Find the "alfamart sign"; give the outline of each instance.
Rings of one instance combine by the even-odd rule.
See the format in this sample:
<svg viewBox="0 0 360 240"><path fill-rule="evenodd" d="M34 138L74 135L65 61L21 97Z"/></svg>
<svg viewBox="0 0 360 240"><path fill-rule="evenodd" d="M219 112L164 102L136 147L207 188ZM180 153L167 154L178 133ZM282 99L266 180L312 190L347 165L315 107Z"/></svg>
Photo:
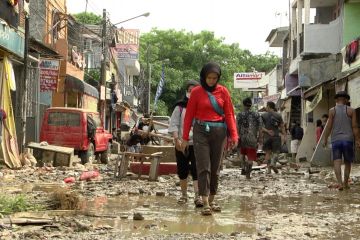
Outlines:
<svg viewBox="0 0 360 240"><path fill-rule="evenodd" d="M263 72L245 72L241 73L234 73L234 88L250 89L254 89L259 88L259 82L265 75L265 73Z"/></svg>

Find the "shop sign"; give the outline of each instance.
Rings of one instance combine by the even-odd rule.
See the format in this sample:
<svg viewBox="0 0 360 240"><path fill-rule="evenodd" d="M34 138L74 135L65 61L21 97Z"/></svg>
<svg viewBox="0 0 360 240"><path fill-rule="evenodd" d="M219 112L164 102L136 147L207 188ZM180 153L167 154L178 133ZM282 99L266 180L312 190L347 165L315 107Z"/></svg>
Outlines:
<svg viewBox="0 0 360 240"><path fill-rule="evenodd" d="M53 91L57 89L57 86L59 75L60 60L45 59L41 59L40 62L40 90L41 92L48 91Z"/></svg>
<svg viewBox="0 0 360 240"><path fill-rule="evenodd" d="M117 36L118 42L115 47L114 50L118 59L133 59L137 60L139 57L139 41L140 33L139 29L118 29L117 32Z"/></svg>
<svg viewBox="0 0 360 240"><path fill-rule="evenodd" d="M4 24L0 24L0 46L20 57L23 58L24 54L24 37L19 34L20 33L15 32L15 30Z"/></svg>
<svg viewBox="0 0 360 240"><path fill-rule="evenodd" d="M241 73L234 73L234 88L244 88L248 89L251 88L255 88L253 89L259 88L259 82L265 75L265 73L263 72L243 72Z"/></svg>

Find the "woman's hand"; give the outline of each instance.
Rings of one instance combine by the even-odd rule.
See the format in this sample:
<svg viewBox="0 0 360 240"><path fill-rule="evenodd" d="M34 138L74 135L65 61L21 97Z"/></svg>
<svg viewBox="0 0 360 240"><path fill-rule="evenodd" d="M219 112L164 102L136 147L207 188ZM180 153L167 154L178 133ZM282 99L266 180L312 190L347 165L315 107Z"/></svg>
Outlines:
<svg viewBox="0 0 360 240"><path fill-rule="evenodd" d="M179 138L175 138L175 148L176 150L181 151L181 146L182 142Z"/></svg>
<svg viewBox="0 0 360 240"><path fill-rule="evenodd" d="M229 139L228 142L228 149L232 149L236 147L237 147L238 143L238 139Z"/></svg>
<svg viewBox="0 0 360 240"><path fill-rule="evenodd" d="M182 150L183 154L188 146L188 141L184 140L181 142L180 149L181 152Z"/></svg>

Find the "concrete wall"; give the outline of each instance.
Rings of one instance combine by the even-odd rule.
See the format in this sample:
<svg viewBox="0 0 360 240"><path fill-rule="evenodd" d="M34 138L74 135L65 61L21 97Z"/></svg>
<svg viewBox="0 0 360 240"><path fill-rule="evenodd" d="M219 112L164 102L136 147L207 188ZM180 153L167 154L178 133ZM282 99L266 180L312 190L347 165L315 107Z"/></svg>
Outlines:
<svg viewBox="0 0 360 240"><path fill-rule="evenodd" d="M304 53L330 53L334 54L339 53L342 47L342 33L341 35L342 29L342 18L338 18L328 24L308 24L304 25Z"/></svg>
<svg viewBox="0 0 360 240"><path fill-rule="evenodd" d="M346 46L349 42L355 39L360 36L360 27L359 29L360 23L360 4L359 2L357 3L345 3L344 6L344 22L343 41L343 45L342 47Z"/></svg>
<svg viewBox="0 0 360 240"><path fill-rule="evenodd" d="M46 23L44 18L42 17L46 15L46 9L45 0L37 0L35 1L31 1L31 8L35 9L36 13L33 12L35 11L30 10L30 36L36 39L41 42L45 42L45 29Z"/></svg>
<svg viewBox="0 0 360 240"><path fill-rule="evenodd" d="M316 107L312 113L313 115L313 122L308 122L307 116L303 117L302 121L304 129L304 136L298 151L296 158L297 159L305 157L309 162L312 158L317 165L324 164L322 165L327 165L326 161L330 158L324 150L316 156L315 161L313 156L316 145L316 137L315 133L316 125L316 120L321 118L322 115L329 112L329 108L333 107L335 104L334 97L335 91L333 88L328 90L323 90L323 97L319 104ZM323 150L322 146L322 142L320 139L320 145Z"/></svg>
<svg viewBox="0 0 360 240"><path fill-rule="evenodd" d="M307 60L299 62L299 80L304 76L310 81L305 84L309 87L325 81L333 79L337 73L341 72L342 64L342 58L340 53L336 55L331 55L328 57L316 59Z"/></svg>
<svg viewBox="0 0 360 240"><path fill-rule="evenodd" d="M273 95L277 93L278 93L277 82L277 72L276 67L268 74L269 76L268 92L268 96Z"/></svg>

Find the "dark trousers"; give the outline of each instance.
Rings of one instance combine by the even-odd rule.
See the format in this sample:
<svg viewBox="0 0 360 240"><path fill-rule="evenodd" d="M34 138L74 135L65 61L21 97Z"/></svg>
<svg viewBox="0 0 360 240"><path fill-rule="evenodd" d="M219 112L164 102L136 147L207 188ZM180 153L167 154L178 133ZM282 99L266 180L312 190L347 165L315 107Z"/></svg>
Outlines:
<svg viewBox="0 0 360 240"><path fill-rule="evenodd" d="M199 123L195 123L193 130L193 135L194 149L196 161L198 177L199 193L200 196L204 196L215 195L217 191L218 187L218 182L220 170L220 165L223 152L225 146L226 134L226 129L223 127L210 127L210 131L206 131L205 125L200 125Z"/></svg>
<svg viewBox="0 0 360 240"><path fill-rule="evenodd" d="M196 162L194 153L194 149L192 145L190 145L185 155L183 152L182 152L175 149L175 152L177 164L177 171L178 175L181 180L187 179L189 172L191 172L192 178L193 180L197 180Z"/></svg>

